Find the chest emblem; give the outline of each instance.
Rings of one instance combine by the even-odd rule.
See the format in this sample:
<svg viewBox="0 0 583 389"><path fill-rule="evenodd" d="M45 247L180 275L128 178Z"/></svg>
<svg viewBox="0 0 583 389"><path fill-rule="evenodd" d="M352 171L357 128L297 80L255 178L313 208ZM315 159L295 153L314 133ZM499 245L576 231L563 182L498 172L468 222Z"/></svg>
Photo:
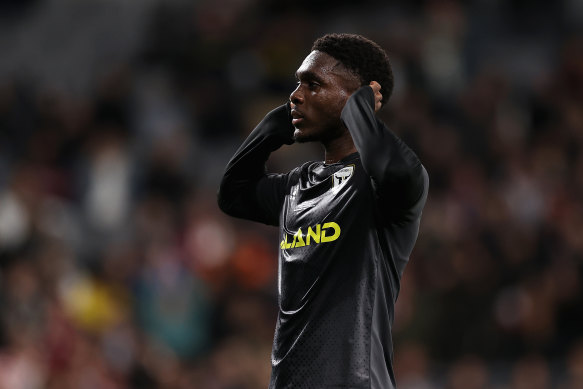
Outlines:
<svg viewBox="0 0 583 389"><path fill-rule="evenodd" d="M353 175L355 166L353 165L348 165L333 174L333 181L332 185L333 187L337 187L343 184Z"/></svg>

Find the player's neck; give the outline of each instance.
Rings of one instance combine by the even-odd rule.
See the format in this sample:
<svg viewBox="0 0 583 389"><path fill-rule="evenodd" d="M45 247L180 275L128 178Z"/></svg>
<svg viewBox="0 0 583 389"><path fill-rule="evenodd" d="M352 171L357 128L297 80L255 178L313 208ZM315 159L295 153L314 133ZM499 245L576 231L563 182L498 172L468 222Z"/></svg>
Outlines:
<svg viewBox="0 0 583 389"><path fill-rule="evenodd" d="M336 138L324 143L323 144L325 151L325 163L328 164L336 163L347 156L357 151L353 141L348 131L346 131L344 135L340 137Z"/></svg>

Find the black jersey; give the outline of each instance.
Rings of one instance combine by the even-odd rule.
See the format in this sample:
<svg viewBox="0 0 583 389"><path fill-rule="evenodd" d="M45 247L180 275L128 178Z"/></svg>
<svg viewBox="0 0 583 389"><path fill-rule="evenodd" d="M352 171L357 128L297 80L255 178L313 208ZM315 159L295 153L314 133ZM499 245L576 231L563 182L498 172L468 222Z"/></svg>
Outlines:
<svg viewBox="0 0 583 389"><path fill-rule="evenodd" d="M270 388L394 388L391 327L402 274L417 237L421 213L427 194L428 182L427 173L414 153L374 116L374 95L370 87L362 87L349 99L342 113L342 119L350 132L358 152L348 156L337 163L308 162L286 174L266 174L263 165L271 152L289 140L290 124L289 109L283 106L269 113L247 139L228 165L219 193L219 205L230 215L280 226L278 289L279 293L279 310L272 352L272 373Z"/></svg>

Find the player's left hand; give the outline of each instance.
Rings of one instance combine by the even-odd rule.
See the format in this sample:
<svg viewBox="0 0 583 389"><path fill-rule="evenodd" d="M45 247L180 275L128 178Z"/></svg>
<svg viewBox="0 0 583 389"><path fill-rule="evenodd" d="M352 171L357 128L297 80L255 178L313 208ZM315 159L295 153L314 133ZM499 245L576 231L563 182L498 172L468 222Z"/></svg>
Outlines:
<svg viewBox="0 0 583 389"><path fill-rule="evenodd" d="M380 91L381 87L381 86L378 82L374 81L373 81L368 85L372 88L374 95L375 99L375 103L374 108L376 113L382 106L382 97L383 97Z"/></svg>

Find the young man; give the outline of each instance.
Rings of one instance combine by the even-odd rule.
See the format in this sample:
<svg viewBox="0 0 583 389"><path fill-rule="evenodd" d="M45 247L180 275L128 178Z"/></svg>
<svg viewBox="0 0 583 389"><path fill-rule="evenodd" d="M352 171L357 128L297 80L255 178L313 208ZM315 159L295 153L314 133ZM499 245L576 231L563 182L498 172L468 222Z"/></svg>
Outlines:
<svg viewBox="0 0 583 389"><path fill-rule="evenodd" d="M278 275L279 310L272 352L272 372L270 388L395 388L391 328L402 274L417 237L421 214L428 192L428 176L416 155L374 115L388 99L393 87L392 71L386 53L375 43L359 35L331 34L318 39L296 73L298 83L288 103L269 112L240 147L227 166L218 194L219 207L229 215L280 227L279 277ZM318 141L325 149L325 161L308 162L286 174L270 174L265 172L265 163L272 151L295 142Z"/></svg>

